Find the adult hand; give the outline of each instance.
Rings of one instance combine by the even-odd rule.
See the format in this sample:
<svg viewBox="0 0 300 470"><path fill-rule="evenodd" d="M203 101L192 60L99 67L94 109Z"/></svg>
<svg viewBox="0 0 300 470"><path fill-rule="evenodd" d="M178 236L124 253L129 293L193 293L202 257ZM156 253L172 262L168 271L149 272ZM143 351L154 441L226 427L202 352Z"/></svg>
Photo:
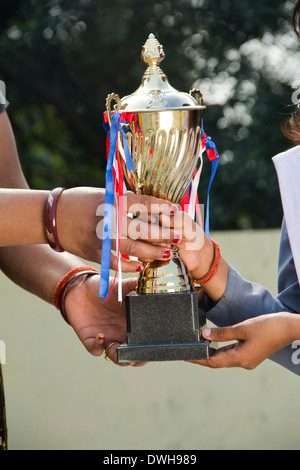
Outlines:
<svg viewBox="0 0 300 470"><path fill-rule="evenodd" d="M275 352L292 343L293 339L293 328L291 328L291 322L295 316L286 312L268 314L249 319L233 326L208 329L204 328L202 332L203 337L211 341L218 342L238 341L215 350L211 350L212 354L211 358L207 360L189 361L194 363L212 368L239 367L249 370L255 369L261 363Z"/></svg>
<svg viewBox="0 0 300 470"><path fill-rule="evenodd" d="M118 282L116 281L108 301L103 302L104 299L98 297L99 282L99 275L94 275L87 278L82 282L69 290L65 300L65 305L68 321L85 347L92 355L101 356L106 348L113 343L117 343L109 348L108 353L109 358L115 363L117 363L117 347L121 344L126 342L126 324L125 301L121 303L118 300ZM122 288L123 298L135 289L137 281L136 279L124 279L122 283ZM142 364L136 363L132 365L138 366ZM118 364L123 366L128 364Z"/></svg>
<svg viewBox="0 0 300 470"><path fill-rule="evenodd" d="M87 260L100 263L102 246L102 224L104 212L105 189L83 188L66 189L60 196L57 208L57 230L60 243L65 250ZM171 211L177 209L172 203L149 196L141 196L129 192L124 198L124 205L122 229L122 235L120 243L120 253L145 261L152 259L164 260L170 255L169 250L170 246L169 239L175 236L173 231L151 223L156 214L161 213L170 215ZM122 259L122 270L127 273L141 270L141 262ZM117 256L112 252L111 261L111 269L117 269ZM112 249L116 250L115 226L112 243ZM138 213L138 220L128 217L128 213ZM150 233L154 243L147 243Z"/></svg>

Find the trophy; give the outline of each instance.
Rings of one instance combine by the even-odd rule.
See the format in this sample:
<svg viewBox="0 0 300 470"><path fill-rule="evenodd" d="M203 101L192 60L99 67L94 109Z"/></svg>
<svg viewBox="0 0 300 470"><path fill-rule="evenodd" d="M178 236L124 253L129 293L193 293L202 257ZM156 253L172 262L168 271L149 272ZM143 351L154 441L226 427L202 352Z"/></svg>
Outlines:
<svg viewBox="0 0 300 470"><path fill-rule="evenodd" d="M165 57L163 48L151 33L142 49L141 58L148 65L139 88L132 94L121 99L114 93L107 96L106 109L109 125L112 118L112 112L120 112L123 118L121 122L122 130L118 138L118 147L125 179L130 189L137 194L150 195L179 204L187 192L194 176L201 149L202 121L203 100L201 92L195 89L187 93L179 92L169 84L166 76L158 65ZM172 245L172 258L164 261L154 260L145 263L139 277L136 292L126 296L127 344L117 348L118 362L139 362L209 359L209 342L201 338L200 325L198 310L198 297L186 267L180 258L176 245ZM126 164L124 138L126 138L134 169L129 171Z"/></svg>

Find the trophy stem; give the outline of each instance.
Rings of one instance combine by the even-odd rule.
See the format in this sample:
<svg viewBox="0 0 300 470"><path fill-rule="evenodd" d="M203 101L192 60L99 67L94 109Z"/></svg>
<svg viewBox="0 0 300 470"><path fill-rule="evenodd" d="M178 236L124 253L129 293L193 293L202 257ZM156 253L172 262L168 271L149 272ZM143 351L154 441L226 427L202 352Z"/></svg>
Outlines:
<svg viewBox="0 0 300 470"><path fill-rule="evenodd" d="M137 293L146 295L157 294L166 294L175 293L192 292L193 290L191 280L186 267L184 263L181 259L178 253L178 248L174 245L171 249L172 257L166 261L158 260L153 260L145 263L138 280Z"/></svg>

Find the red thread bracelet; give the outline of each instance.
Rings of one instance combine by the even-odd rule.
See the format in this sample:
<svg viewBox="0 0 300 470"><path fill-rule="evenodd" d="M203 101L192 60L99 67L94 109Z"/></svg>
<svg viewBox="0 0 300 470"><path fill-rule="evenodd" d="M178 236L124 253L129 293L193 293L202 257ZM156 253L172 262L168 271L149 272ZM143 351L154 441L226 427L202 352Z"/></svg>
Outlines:
<svg viewBox="0 0 300 470"><path fill-rule="evenodd" d="M45 227L47 239L48 243L53 250L59 252L63 252L65 251L59 242L57 230L57 218L56 216L58 200L65 188L54 188L50 193L46 204L45 219Z"/></svg>
<svg viewBox="0 0 300 470"><path fill-rule="evenodd" d="M55 307L60 310L61 314L67 323L69 323L65 309L65 298L69 289L73 283L81 277L99 274L99 271L95 268L91 266L82 266L73 269L66 274L57 284L54 290L52 297L52 302Z"/></svg>
<svg viewBox="0 0 300 470"><path fill-rule="evenodd" d="M211 266L207 274L203 277L199 279L193 279L193 283L201 285L203 285L213 279L217 272L220 264L221 258L220 248L218 244L218 243L211 239L212 244L213 242L214 248L214 258Z"/></svg>

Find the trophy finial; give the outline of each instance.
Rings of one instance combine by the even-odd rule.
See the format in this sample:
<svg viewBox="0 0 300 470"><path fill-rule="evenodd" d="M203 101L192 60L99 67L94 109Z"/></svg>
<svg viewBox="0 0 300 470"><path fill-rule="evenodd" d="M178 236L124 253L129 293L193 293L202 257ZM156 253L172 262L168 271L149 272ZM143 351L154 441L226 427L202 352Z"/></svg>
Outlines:
<svg viewBox="0 0 300 470"><path fill-rule="evenodd" d="M148 38L142 49L141 56L142 60L149 66L156 66L163 60L165 56L162 45L159 42L155 37L153 33L151 33Z"/></svg>

